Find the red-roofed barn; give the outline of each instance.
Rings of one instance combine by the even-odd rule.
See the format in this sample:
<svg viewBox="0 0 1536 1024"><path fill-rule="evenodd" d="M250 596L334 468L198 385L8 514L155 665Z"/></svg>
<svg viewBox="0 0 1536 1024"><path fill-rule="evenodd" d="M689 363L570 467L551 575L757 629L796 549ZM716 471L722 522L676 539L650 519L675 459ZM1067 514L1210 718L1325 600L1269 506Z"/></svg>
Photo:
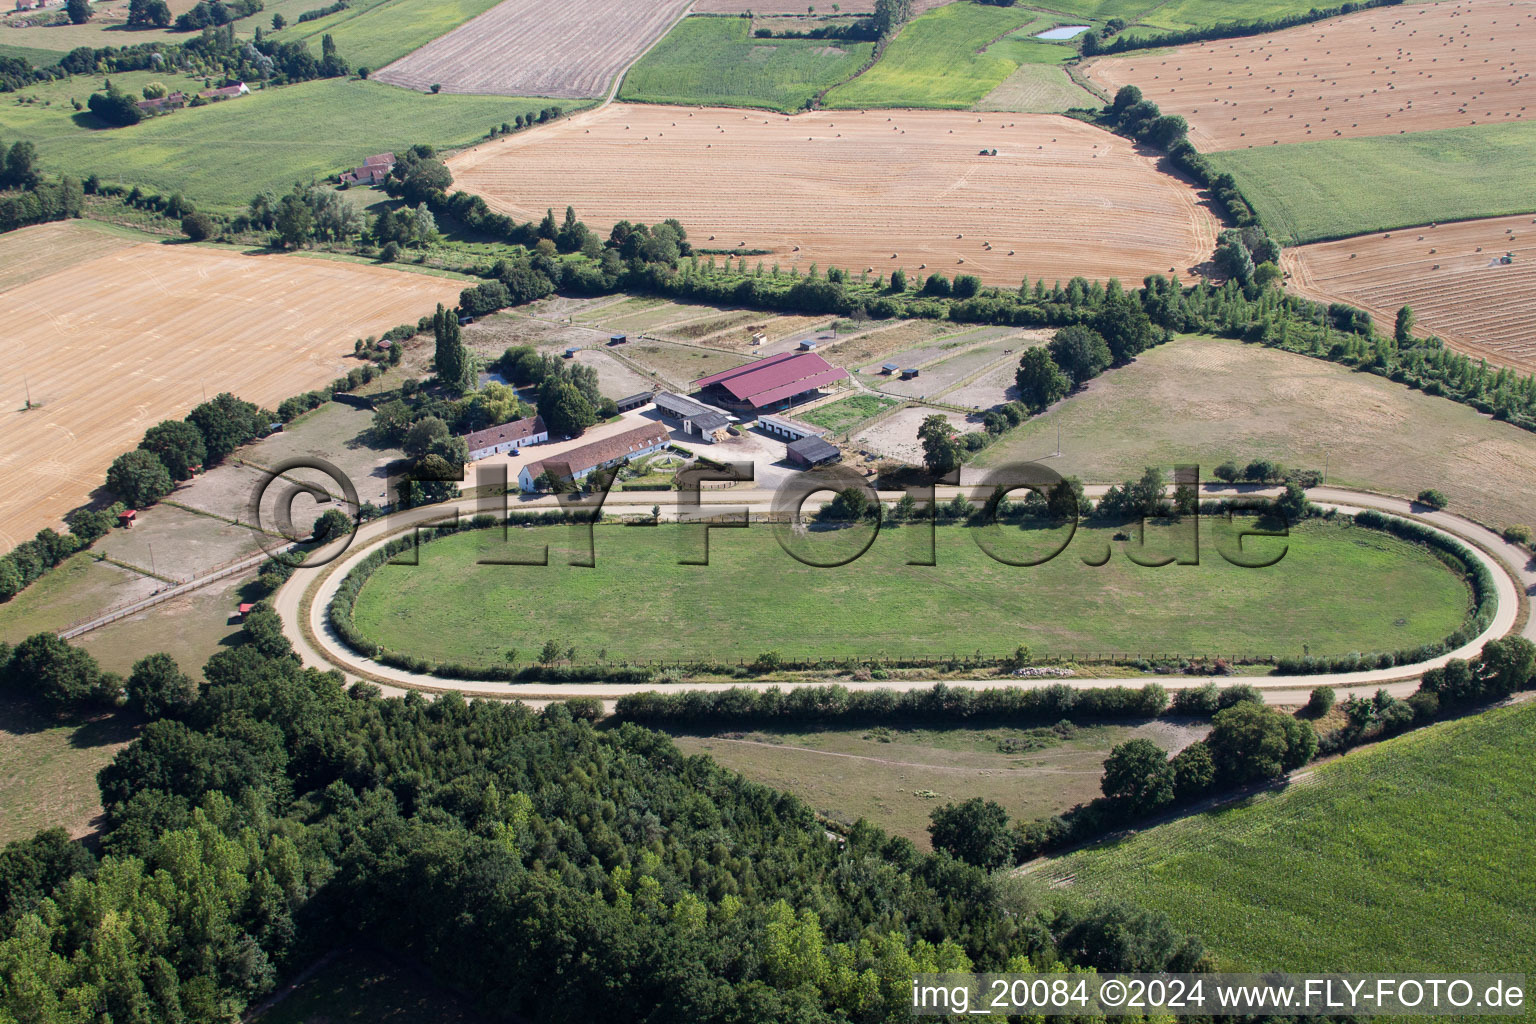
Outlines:
<svg viewBox="0 0 1536 1024"><path fill-rule="evenodd" d="M832 366L821 356L811 352L790 352L753 362L693 381L694 387L702 389L704 398L724 407L759 412L766 409L787 407L795 398L849 377L846 369Z"/></svg>

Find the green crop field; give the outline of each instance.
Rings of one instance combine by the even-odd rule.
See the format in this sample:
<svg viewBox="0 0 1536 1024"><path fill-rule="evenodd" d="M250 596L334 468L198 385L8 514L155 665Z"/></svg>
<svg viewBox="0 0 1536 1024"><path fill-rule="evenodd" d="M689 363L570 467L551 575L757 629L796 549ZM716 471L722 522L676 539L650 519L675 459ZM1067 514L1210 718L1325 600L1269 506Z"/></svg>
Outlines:
<svg viewBox="0 0 1536 1024"><path fill-rule="evenodd" d="M444 148L469 144L518 113L558 103L570 110L583 105L579 102L485 96L421 94L374 82L341 79L316 81L252 92L249 96L156 117L127 128L99 128L89 114L74 112L70 99L83 102L103 85L103 78L81 76L30 87L0 100L0 139L34 141L44 168L84 176L93 172L106 181L138 186L168 194L177 190L204 209L229 213L243 209L251 197L266 189L285 191L298 181L321 179L362 161L369 154L423 142ZM201 88L201 82L148 71L111 75L114 86L136 93L149 81L160 81L173 89Z"/></svg>
<svg viewBox="0 0 1536 1024"><path fill-rule="evenodd" d="M1291 245L1444 221L1536 212L1536 195L1529 187L1531 156L1536 150L1536 122L1456 128L1383 137L1347 139L1225 151L1208 154L1218 169L1232 173L1272 234Z"/></svg>
<svg viewBox="0 0 1536 1024"><path fill-rule="evenodd" d="M798 414L796 418L838 433L844 432L855 425L899 404L897 399L869 394L858 394Z"/></svg>
<svg viewBox="0 0 1536 1024"><path fill-rule="evenodd" d="M1041 113L1061 112L1077 107L1097 107L1101 105L1099 98L1073 81L1062 67L1052 64L1022 64L1010 76L975 104L974 109L984 111L1007 111Z"/></svg>
<svg viewBox="0 0 1536 1024"><path fill-rule="evenodd" d="M565 526L515 530L505 542L498 530L470 531L426 544L418 566L385 565L366 584L354 608L357 627L387 648L439 662L501 664L512 647L526 663L549 638L578 646L577 660L666 659L750 659L768 649L788 657L983 654L997 657L1024 642L1040 654L1063 656L1084 652L1227 654L1320 654L1404 647L1442 638L1461 625L1469 609L1470 589L1427 551L1352 525L1308 522L1286 541L1249 539L1245 550L1289 548L1283 560L1268 569L1235 568L1216 553L1234 548L1232 524L1202 522L1200 565L1145 568L1118 551L1101 568L1085 565L1082 557L1102 556L1113 528L1081 526L1063 555L1033 568L1004 565L980 551L978 538L1015 560L1044 557L1066 537L1061 530L939 528L935 568L906 564L926 552L926 531L912 527L884 530L864 556L841 568L814 568L781 551L773 527L714 532L708 566L679 565L681 557L699 557L702 532L690 527L595 528L596 568L571 568L561 550L570 534ZM829 551L852 555L848 535L813 533L794 542L825 562ZM550 566L477 563L532 557L547 542ZM1149 548L1169 552L1178 545L1161 529L1149 526ZM1188 542L1188 524L1174 528Z"/></svg>
<svg viewBox="0 0 1536 1024"><path fill-rule="evenodd" d="M1213 4L1208 0L1169 0L1165 3L1147 5L1147 10L1136 21L1136 29L1178 30L1232 22L1249 22L1305 13L1317 7L1338 6L1337 3L1317 3L1312 0L1223 0L1218 4Z"/></svg>
<svg viewBox="0 0 1536 1024"><path fill-rule="evenodd" d="M904 27L869 71L826 95L826 105L833 107L911 107L968 108L982 99L1025 63L1056 64L1075 56L1074 47L1031 39L1029 34L1050 26L1035 10L956 3L927 12Z"/></svg>
<svg viewBox="0 0 1536 1024"><path fill-rule="evenodd" d="M365 66L376 70L420 47L494 6L500 0L384 0L365 6L355 5L341 12L300 24L290 17L290 26L276 37L285 41L303 39L308 41L312 52L319 54L321 38L326 34L332 35L338 51L353 67ZM320 8L328 5L318 0L309 6Z"/></svg>
<svg viewBox="0 0 1536 1024"><path fill-rule="evenodd" d="M690 17L683 20L627 74L619 98L643 102L765 107L788 112L802 108L814 94L851 76L869 59L874 44L812 39L757 39L750 34L750 19L717 17Z"/></svg>
<svg viewBox="0 0 1536 1024"><path fill-rule="evenodd" d="M1201 934L1224 968L1405 973L1419 971L1536 971L1536 846L1521 839L1536 834L1536 803L1528 798L1536 779L1532 756L1536 704L1528 703L1433 726L1317 767L1311 777L1280 792L1150 829L1131 838L1061 858L1038 869L1042 877L1076 876L1070 886L1051 893L1075 902L1110 896L1170 914L1178 928Z"/></svg>

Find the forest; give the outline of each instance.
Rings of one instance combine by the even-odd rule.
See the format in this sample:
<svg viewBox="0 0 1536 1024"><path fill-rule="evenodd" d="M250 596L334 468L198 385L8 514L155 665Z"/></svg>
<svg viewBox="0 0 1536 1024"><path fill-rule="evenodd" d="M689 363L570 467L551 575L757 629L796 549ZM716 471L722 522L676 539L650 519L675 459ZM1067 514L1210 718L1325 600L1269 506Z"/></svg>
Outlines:
<svg viewBox="0 0 1536 1024"><path fill-rule="evenodd" d="M798 799L746 781L703 757L684 757L667 736L633 724L596 728L582 704L544 709L459 697L384 699L367 683L344 688L340 674L301 668L281 637L266 636L212 657L200 696L189 700L139 700L140 708L160 714L98 776L107 815L98 854L53 829L0 852L0 1019L30 1022L208 1021L229 1019L326 951L351 944L380 946L419 959L439 982L469 995L489 1020L879 1021L905 1016L911 973L924 970L1194 969L1205 964L1199 939L1176 933L1164 918L1113 903L1063 915L1047 914L982 870L859 823L842 838L827 832ZM173 666L158 658L151 668L164 692L184 692ZM26 689L25 667L12 663L9 686Z"/></svg>

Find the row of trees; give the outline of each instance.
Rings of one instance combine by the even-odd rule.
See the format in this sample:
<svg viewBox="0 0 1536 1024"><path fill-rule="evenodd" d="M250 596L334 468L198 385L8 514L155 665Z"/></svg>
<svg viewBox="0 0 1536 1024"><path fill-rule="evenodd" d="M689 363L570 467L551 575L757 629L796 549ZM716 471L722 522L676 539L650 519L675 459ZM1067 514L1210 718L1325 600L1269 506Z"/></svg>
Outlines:
<svg viewBox="0 0 1536 1024"><path fill-rule="evenodd" d="M699 1021L769 1020L878 1021L906 1013L915 971L1000 969L1052 975L1069 964L1102 969L1190 969L1201 964L1201 944L1172 930L1165 919L1110 905L1059 916L1014 903L978 869L860 823L832 844L809 807L698 758L685 758L666 736L631 725L601 732L562 703L536 714L521 705L414 696L385 700L364 683L345 690L338 675L304 668L278 644L266 651L254 640L212 657L202 672L208 684L190 705L169 664L143 666L167 682L145 690L170 693L166 716L152 722L98 776L106 815L99 855L45 833L0 852L1 1014L44 1023L89 1017L102 1022L224 1019L255 1003L314 953L365 938L419 959L438 980L463 991L494 1019L530 1019L557 1005L571 1020L610 1015L617 999L632 1016Z"/></svg>
<svg viewBox="0 0 1536 1024"><path fill-rule="evenodd" d="M190 479L196 470L221 463L236 448L268 433L276 415L225 392L193 408L184 420L166 420L148 429L138 448L119 456L108 469L107 488L133 508L145 508L171 492L178 481Z"/></svg>
<svg viewBox="0 0 1536 1024"><path fill-rule="evenodd" d="M10 231L27 225L79 216L84 202L82 185L78 180L67 176L54 180L45 179L38 167L38 154L32 141L19 140L6 147L0 142L0 232Z"/></svg>

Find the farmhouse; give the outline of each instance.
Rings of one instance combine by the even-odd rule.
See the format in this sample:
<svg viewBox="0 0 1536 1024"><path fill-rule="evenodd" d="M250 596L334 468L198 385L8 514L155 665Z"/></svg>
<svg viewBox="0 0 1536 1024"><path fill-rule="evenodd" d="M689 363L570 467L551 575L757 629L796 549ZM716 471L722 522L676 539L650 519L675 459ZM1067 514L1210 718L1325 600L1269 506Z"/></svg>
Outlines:
<svg viewBox="0 0 1536 1024"><path fill-rule="evenodd" d="M536 415L468 434L465 438L471 462L494 455L516 450L523 446L548 441L549 437L548 430L541 417Z"/></svg>
<svg viewBox="0 0 1536 1024"><path fill-rule="evenodd" d="M724 439L731 421L730 417L717 410L671 392L658 392L654 399L657 408L665 415L681 421L685 433L698 436L701 440L711 443Z"/></svg>
<svg viewBox="0 0 1536 1024"><path fill-rule="evenodd" d="M395 163L395 157L392 151L367 157L362 165L340 175L341 183L348 185L376 185L384 182Z"/></svg>
<svg viewBox="0 0 1536 1024"><path fill-rule="evenodd" d="M819 437L827 433L824 429L782 416L772 415L763 415L758 418L758 426L766 433L792 441L808 437Z"/></svg>
<svg viewBox="0 0 1536 1024"><path fill-rule="evenodd" d="M790 443L787 447L788 458L792 463L808 468L839 461L842 455L837 448L820 437L806 437Z"/></svg>
<svg viewBox="0 0 1536 1024"><path fill-rule="evenodd" d="M694 387L703 389L703 398L726 408L757 412L773 408L786 408L798 398L848 377L846 369L831 366L819 355L809 352L792 352L770 357L702 378L693 382Z"/></svg>
<svg viewBox="0 0 1536 1024"><path fill-rule="evenodd" d="M227 86L204 90L198 94L205 99L216 101L235 98L249 94L249 88L243 81Z"/></svg>
<svg viewBox="0 0 1536 1024"><path fill-rule="evenodd" d="M526 492L536 491L538 479L547 471L563 481L579 481L594 471L613 466L631 459L654 453L668 446L670 437L666 426L655 423L648 423L641 426L546 459L525 464L518 475L519 487Z"/></svg>
<svg viewBox="0 0 1536 1024"><path fill-rule="evenodd" d="M175 92L162 97L137 101L136 106L142 111L153 114L182 108L188 103L185 93Z"/></svg>

